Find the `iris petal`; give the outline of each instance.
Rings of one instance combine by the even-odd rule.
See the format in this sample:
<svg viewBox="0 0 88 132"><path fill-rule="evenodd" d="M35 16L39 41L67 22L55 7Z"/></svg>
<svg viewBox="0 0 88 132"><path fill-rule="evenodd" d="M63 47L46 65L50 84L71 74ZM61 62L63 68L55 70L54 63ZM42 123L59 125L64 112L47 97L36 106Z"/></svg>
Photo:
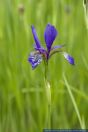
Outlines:
<svg viewBox="0 0 88 132"><path fill-rule="evenodd" d="M46 54L47 52L42 46L39 48L35 46L37 45L34 45L35 50L37 50L42 54Z"/></svg>
<svg viewBox="0 0 88 132"><path fill-rule="evenodd" d="M70 64L74 65L74 58L67 53L65 52L63 52L63 54L65 58Z"/></svg>
<svg viewBox="0 0 88 132"><path fill-rule="evenodd" d="M37 48L40 48L41 47L40 42L37 35L36 30L33 25L32 27L31 25L33 35L36 45Z"/></svg>
<svg viewBox="0 0 88 132"><path fill-rule="evenodd" d="M64 45L57 45L55 46L54 46L50 49L53 50L54 50L64 47Z"/></svg>
<svg viewBox="0 0 88 132"><path fill-rule="evenodd" d="M55 40L55 39L57 35L57 31L54 26L50 25L52 24L47 24L44 35L45 40L48 51L50 51L52 45L54 40Z"/></svg>
<svg viewBox="0 0 88 132"><path fill-rule="evenodd" d="M63 49L61 48L65 45L55 45L57 46L53 46L50 51L49 58L56 53L61 52L62 52Z"/></svg>
<svg viewBox="0 0 88 132"><path fill-rule="evenodd" d="M42 60L42 55L38 53L34 52L31 52L29 57L28 60L31 64L32 65L32 69L36 68L41 62Z"/></svg>

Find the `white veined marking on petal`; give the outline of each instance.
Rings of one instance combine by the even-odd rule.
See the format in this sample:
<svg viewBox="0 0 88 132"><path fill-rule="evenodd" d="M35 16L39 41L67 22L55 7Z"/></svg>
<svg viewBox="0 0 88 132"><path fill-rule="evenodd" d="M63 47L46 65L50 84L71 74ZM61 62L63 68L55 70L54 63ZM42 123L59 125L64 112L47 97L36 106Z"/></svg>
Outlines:
<svg viewBox="0 0 88 132"><path fill-rule="evenodd" d="M65 52L63 52L64 57L68 60L69 60L68 57L70 56Z"/></svg>

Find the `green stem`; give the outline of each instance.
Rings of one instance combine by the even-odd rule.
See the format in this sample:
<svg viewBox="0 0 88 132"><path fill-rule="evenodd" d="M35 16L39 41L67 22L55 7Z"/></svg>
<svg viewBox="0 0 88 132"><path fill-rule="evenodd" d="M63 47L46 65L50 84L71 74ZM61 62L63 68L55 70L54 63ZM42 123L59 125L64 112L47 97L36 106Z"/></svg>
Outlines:
<svg viewBox="0 0 88 132"><path fill-rule="evenodd" d="M48 106L47 113L47 122L48 128L51 128L51 93L50 84L48 80L48 64L45 60L45 81L44 79L45 83L45 89L47 100L48 105L47 103Z"/></svg>

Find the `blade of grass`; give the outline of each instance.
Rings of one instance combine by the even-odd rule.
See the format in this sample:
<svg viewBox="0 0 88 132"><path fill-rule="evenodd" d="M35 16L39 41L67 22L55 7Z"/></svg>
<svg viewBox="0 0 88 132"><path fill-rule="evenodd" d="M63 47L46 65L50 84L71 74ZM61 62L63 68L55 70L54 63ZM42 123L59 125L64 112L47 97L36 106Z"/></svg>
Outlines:
<svg viewBox="0 0 88 132"><path fill-rule="evenodd" d="M80 124L81 129L85 129L85 127L81 117L80 113L78 109L77 104L74 97L70 87L66 78L64 74L63 75L63 76L67 90L71 99L72 102L76 113Z"/></svg>

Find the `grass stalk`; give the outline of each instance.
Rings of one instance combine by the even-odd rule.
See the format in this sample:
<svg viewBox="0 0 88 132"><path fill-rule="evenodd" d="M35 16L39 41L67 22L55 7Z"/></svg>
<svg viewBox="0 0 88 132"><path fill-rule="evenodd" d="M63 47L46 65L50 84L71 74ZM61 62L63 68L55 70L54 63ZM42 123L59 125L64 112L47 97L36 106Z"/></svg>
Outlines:
<svg viewBox="0 0 88 132"><path fill-rule="evenodd" d="M82 122L81 116L79 110L77 106L77 104L74 97L70 87L66 78L64 74L63 76L66 86L67 90L71 99L73 105L78 118L80 125L81 129L85 129L85 127L83 121Z"/></svg>

